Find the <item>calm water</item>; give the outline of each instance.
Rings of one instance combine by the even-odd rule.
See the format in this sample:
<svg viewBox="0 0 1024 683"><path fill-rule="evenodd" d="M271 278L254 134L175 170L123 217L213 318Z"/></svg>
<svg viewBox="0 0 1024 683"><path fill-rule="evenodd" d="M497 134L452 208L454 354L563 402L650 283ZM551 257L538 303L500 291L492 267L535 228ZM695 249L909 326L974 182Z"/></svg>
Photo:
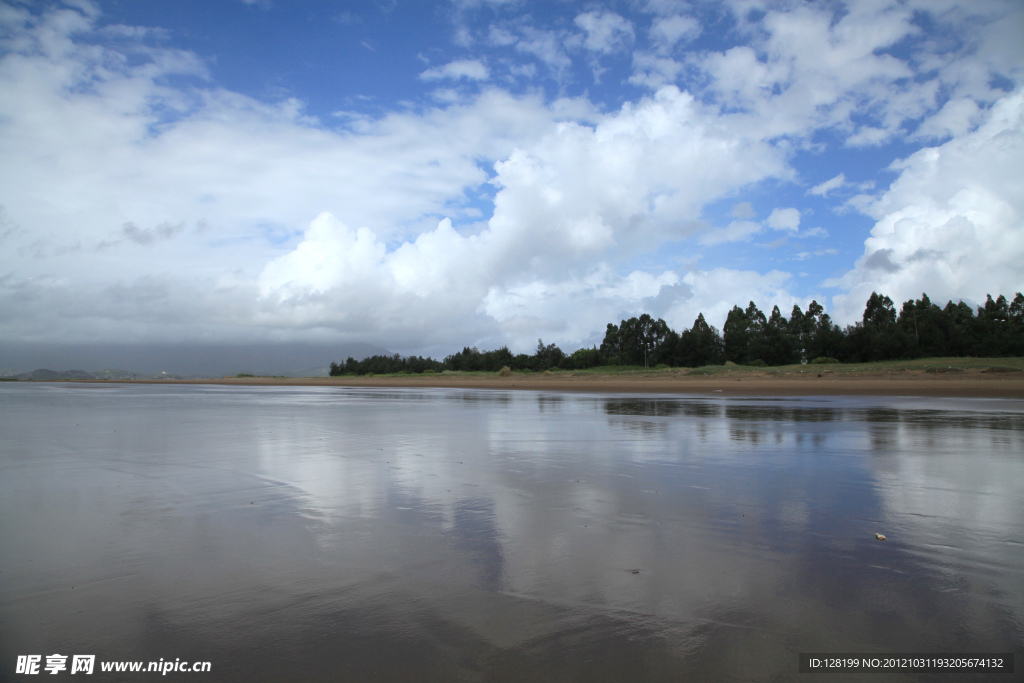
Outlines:
<svg viewBox="0 0 1024 683"><path fill-rule="evenodd" d="M818 680L821 675L796 673L798 652L1017 652L1017 675L984 675L978 680L1020 680L1024 639L1024 402L993 400L853 399L722 399L435 390L11 384L0 386L0 680L41 680L13 673L20 654L95 654L98 660L207 660L213 673L177 676L189 680L554 680L559 681ZM965 680L965 675L845 676L841 680ZM133 680L130 674L102 674L88 680Z"/></svg>

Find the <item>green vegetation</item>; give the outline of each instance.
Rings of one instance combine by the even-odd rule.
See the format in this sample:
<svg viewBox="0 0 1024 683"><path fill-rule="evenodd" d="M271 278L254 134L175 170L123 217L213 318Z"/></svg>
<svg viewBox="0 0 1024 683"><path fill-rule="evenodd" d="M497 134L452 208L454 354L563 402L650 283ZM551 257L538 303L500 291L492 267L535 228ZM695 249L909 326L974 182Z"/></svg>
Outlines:
<svg viewBox="0 0 1024 683"><path fill-rule="evenodd" d="M775 306L768 317L751 301L745 310L736 306L729 312L722 334L699 314L692 327L677 334L664 321L645 314L608 326L600 348L580 349L568 355L556 346L539 340L535 353L513 355L507 347L482 352L469 346L441 361L417 356L373 356L360 361L350 357L340 364L331 362L330 376L450 372L545 372L562 370L636 373L669 368L695 368L686 374L709 374L772 367L784 372L790 366L816 365L821 372L847 371L866 363L889 369L884 363L929 359L933 368L921 367L930 372L941 372L942 362L951 358L979 360L1005 357L1010 362L974 367L994 372L1024 370L1017 361L1024 355L1024 295L1018 292L1011 302L1001 295L974 311L966 304L949 302L941 309L926 296L905 302L898 314L890 298L873 293L867 302L861 322L842 328L834 324L815 300L805 312L795 305L787 320ZM966 366L961 362L946 362L947 369Z"/></svg>

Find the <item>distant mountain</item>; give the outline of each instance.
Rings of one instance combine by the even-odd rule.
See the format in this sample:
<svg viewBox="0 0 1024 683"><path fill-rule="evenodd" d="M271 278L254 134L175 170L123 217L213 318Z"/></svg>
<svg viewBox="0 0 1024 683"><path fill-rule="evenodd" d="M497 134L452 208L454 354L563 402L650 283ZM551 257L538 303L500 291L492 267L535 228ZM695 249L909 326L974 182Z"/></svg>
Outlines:
<svg viewBox="0 0 1024 683"><path fill-rule="evenodd" d="M100 344L82 345L36 344L0 342L0 375L9 377L43 372L56 373L50 379L125 378L135 376L221 377L241 374L291 376L327 376L330 363L343 361L348 357L360 359L373 355L391 355L389 350L374 345L358 343L320 344L229 344L131 345ZM88 371L55 371L41 368L89 368ZM77 372L91 377L60 376L69 372ZM102 368L120 368L116 370L99 370Z"/></svg>

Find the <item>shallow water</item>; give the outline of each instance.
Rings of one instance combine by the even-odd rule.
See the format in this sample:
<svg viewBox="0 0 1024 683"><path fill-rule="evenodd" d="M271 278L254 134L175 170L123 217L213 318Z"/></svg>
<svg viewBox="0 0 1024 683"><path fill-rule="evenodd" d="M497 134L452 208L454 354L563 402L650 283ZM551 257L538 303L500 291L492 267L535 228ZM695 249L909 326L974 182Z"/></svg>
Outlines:
<svg viewBox="0 0 1024 683"><path fill-rule="evenodd" d="M812 680L796 672L799 652L1016 652L1019 673L1024 641L1024 403L1018 401L831 398L723 399L452 390L32 384L0 384L0 679L39 680L14 674L17 655L92 654L100 661L210 661L212 673L176 676L196 680ZM845 675L842 680L966 680L957 675ZM103 674L97 665L91 680L131 680L131 674ZM976 676L980 681L1020 680L1019 674Z"/></svg>

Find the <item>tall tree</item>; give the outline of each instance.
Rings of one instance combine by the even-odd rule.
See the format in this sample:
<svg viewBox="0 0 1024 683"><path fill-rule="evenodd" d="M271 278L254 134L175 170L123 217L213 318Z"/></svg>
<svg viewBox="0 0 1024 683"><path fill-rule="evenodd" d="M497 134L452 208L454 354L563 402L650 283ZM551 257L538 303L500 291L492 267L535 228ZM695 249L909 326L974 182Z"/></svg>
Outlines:
<svg viewBox="0 0 1024 683"><path fill-rule="evenodd" d="M602 355L613 364L643 365L646 359L651 363L662 351L661 346L669 336L670 328L663 319L655 319L647 313L622 321L619 326L608 324L605 339L601 346Z"/></svg>
<svg viewBox="0 0 1024 683"><path fill-rule="evenodd" d="M618 365L622 364L622 355L621 348L620 331L619 327L609 322L606 328L606 333L600 347L600 351L606 365Z"/></svg>
<svg viewBox="0 0 1024 683"><path fill-rule="evenodd" d="M843 330L833 324L828 314L824 312L824 308L813 299L804 317L802 339L805 360L809 361L819 357L829 357L838 359L842 354L842 348L844 340Z"/></svg>
<svg viewBox="0 0 1024 683"><path fill-rule="evenodd" d="M706 322L701 312L691 328L681 333L679 343L679 356L680 364L689 367L700 367L705 365L720 364L725 361L725 347L723 339L718 330Z"/></svg>
<svg viewBox="0 0 1024 683"><path fill-rule="evenodd" d="M563 363L565 356L563 351L553 343L545 346L542 339L538 339L538 344L534 359L534 370L546 370L552 367L560 367Z"/></svg>
<svg viewBox="0 0 1024 683"><path fill-rule="evenodd" d="M751 341L751 335L747 316L743 309L735 305L728 314L723 331L725 355L727 360L739 364L744 364L748 358Z"/></svg>
<svg viewBox="0 0 1024 683"><path fill-rule="evenodd" d="M841 358L841 360L871 361L897 359L903 357L907 344L906 336L896 324L896 313L891 298L873 292L867 301L861 323L848 331L848 346L851 358Z"/></svg>
<svg viewBox="0 0 1024 683"><path fill-rule="evenodd" d="M902 355L908 358L945 356L951 354L951 324L945 312L931 302L927 294L922 294L921 299L908 301L903 304L897 322L906 344Z"/></svg>
<svg viewBox="0 0 1024 683"><path fill-rule="evenodd" d="M798 363L800 359L798 343L798 335L791 334L788 321L782 315L780 310L776 304L773 309L763 328L763 336L764 342L762 358L768 365L784 365Z"/></svg>

